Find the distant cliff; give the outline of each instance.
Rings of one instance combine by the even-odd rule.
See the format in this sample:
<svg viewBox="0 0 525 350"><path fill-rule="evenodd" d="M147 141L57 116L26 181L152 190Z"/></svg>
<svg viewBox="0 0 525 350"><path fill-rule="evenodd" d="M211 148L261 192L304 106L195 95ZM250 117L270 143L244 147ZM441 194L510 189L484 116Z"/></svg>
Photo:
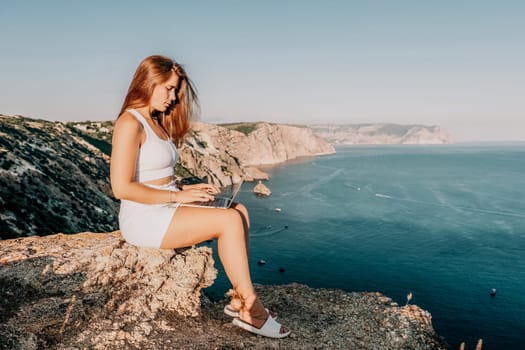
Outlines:
<svg viewBox="0 0 525 350"><path fill-rule="evenodd" d="M388 124L347 124L343 125L327 124L317 124L310 126L314 133L316 135L335 145L370 144L446 144L453 142L448 132L439 126L410 125Z"/></svg>

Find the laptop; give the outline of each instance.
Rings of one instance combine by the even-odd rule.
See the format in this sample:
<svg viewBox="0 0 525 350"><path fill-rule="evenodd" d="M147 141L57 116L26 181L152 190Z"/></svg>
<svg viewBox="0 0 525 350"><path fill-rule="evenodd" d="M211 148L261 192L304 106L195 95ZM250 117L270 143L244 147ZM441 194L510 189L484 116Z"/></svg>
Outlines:
<svg viewBox="0 0 525 350"><path fill-rule="evenodd" d="M228 195L223 195L215 196L215 199L211 201L202 201L186 203L180 203L181 206L195 207L210 208L215 208L226 209L230 207L234 199L242 186L243 180L238 183L233 185L231 189L231 193ZM229 193L230 191L225 192Z"/></svg>

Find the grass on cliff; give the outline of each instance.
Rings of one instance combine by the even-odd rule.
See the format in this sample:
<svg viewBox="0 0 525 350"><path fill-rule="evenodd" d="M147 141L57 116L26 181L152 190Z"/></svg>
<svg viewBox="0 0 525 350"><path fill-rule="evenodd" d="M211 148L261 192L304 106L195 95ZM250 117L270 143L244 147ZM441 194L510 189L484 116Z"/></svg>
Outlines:
<svg viewBox="0 0 525 350"><path fill-rule="evenodd" d="M252 132L257 129L257 128L260 123L258 122L239 122L235 123L231 123L221 124L218 125L227 128L231 130L235 130L241 132L247 136Z"/></svg>

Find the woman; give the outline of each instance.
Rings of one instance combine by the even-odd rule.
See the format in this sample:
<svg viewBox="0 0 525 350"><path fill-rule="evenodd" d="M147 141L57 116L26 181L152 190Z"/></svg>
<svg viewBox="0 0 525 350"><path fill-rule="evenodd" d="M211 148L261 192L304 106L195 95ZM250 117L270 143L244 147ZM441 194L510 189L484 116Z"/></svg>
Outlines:
<svg viewBox="0 0 525 350"><path fill-rule="evenodd" d="M129 243L140 246L170 249L185 247L216 238L220 258L235 293L231 303L225 308L225 312L234 317L233 323L238 326L254 333L281 339L291 333L272 318L257 297L251 281L247 257L249 222L247 209L240 203L229 209L200 208L180 206L181 203L212 200L219 191L215 186L207 184L180 185L174 181L174 166L178 159L176 145L180 146L189 128L189 122L197 105L197 96L190 80L181 66L169 58L162 56L150 56L143 60L137 68L115 125L113 137L110 174L113 193L121 201L119 224L123 236Z"/></svg>

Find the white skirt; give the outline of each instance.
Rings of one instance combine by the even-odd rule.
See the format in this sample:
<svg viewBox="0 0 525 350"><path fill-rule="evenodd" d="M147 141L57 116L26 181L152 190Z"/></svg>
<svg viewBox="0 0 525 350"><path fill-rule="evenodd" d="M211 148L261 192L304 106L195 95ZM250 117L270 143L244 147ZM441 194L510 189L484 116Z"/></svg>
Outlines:
<svg viewBox="0 0 525 350"><path fill-rule="evenodd" d="M169 207L167 203L159 204L145 204L127 200L122 200L119 213L119 225L122 235L127 242L134 245L143 247L160 248L162 242L175 212L180 203L171 203ZM174 182L164 185L159 185L143 184L149 187L165 190L179 191Z"/></svg>

